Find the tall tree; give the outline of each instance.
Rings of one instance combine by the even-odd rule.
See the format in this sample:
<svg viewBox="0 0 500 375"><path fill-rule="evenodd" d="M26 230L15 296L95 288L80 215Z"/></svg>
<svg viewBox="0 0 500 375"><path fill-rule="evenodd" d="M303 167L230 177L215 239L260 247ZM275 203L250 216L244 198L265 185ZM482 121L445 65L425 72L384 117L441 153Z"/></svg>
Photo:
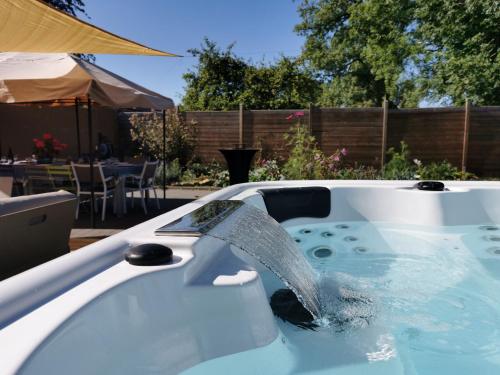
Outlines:
<svg viewBox="0 0 500 375"><path fill-rule="evenodd" d="M500 105L500 2L496 0L417 0L416 13L416 36L424 49L423 58L420 68L422 75L421 80L427 88L430 98L439 99L443 97L453 104L462 105L467 97L474 102L480 104Z"/></svg>
<svg viewBox="0 0 500 375"><path fill-rule="evenodd" d="M407 67L413 51L413 42L407 31L411 26L413 18L413 0L303 0L298 9L303 21L296 26L296 31L306 38L302 56L318 73L324 83L321 104L339 106L361 106L380 105L386 96L394 105L415 104L413 98L411 103L404 103L409 100L405 93L413 90L412 73Z"/></svg>
<svg viewBox="0 0 500 375"><path fill-rule="evenodd" d="M238 108L240 102L247 108L258 109L302 108L311 102L316 102L319 92L319 84L295 59L284 57L272 64L253 64L235 55L232 50L232 44L225 50L220 49L215 43L205 39L200 49L193 49L188 52L198 58L198 65L183 76L186 82L186 92L182 103L184 108L190 110L228 110Z"/></svg>
<svg viewBox="0 0 500 375"><path fill-rule="evenodd" d="M302 56L324 81L321 102L325 105L380 105L384 98L388 98L393 106L415 106L424 98L436 101L442 100L461 105L467 96L479 104L500 104L500 26L500 4L498 0L302 0L298 8L302 21L295 30L306 38Z"/></svg>

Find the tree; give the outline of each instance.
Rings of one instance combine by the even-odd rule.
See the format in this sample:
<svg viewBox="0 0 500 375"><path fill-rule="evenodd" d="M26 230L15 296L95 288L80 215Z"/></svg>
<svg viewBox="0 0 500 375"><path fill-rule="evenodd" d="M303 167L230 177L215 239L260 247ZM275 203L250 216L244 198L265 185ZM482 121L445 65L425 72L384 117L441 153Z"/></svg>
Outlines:
<svg viewBox="0 0 500 375"><path fill-rule="evenodd" d="M443 100L456 104L462 104L467 96L479 104L498 104L500 100L500 59L499 55L500 39L500 3L496 0L302 0L298 8L302 21L295 30L306 38L302 58L318 75L324 83L320 102L324 105L351 106L381 105L382 99L387 98L393 106L403 107L416 106L422 99Z"/></svg>
<svg viewBox="0 0 500 375"><path fill-rule="evenodd" d="M296 26L296 31L306 38L302 58L316 70L324 83L321 104L337 106L379 106L386 97L395 105L400 105L404 100L406 91L413 90L411 72L406 68L413 51L412 41L407 31L413 21L413 0L303 0L298 9L303 21Z"/></svg>
<svg viewBox="0 0 500 375"><path fill-rule="evenodd" d="M188 110L229 110L238 108L240 102L247 108L258 109L302 108L311 102L316 102L320 92L318 82L300 65L296 59L282 57L273 64L253 64L235 55L232 50L233 44L223 51L215 43L205 39L200 49L188 50L192 55L198 58L198 65L183 76L186 82L186 92L182 102L183 107Z"/></svg>
<svg viewBox="0 0 500 375"><path fill-rule="evenodd" d="M423 47L424 51L420 68L422 73L421 80L426 87L431 98L435 99L446 98L451 104L462 105L467 97L475 103L486 105L500 105L500 2L493 0L418 0L416 10L416 21L418 25L416 32L417 39Z"/></svg>
<svg viewBox="0 0 500 375"><path fill-rule="evenodd" d="M42 0L45 2L60 10L69 14L76 17L78 12L86 15L85 10L85 5L83 0Z"/></svg>
<svg viewBox="0 0 500 375"><path fill-rule="evenodd" d="M187 84L186 91L183 101L183 108L190 110L227 110L237 108L240 96L244 88L244 82L245 72L248 67L246 62L234 55L232 51L233 45L228 46L226 50L221 50L214 42L204 39L201 49L191 49L187 51L199 59L195 71L190 71L182 76Z"/></svg>

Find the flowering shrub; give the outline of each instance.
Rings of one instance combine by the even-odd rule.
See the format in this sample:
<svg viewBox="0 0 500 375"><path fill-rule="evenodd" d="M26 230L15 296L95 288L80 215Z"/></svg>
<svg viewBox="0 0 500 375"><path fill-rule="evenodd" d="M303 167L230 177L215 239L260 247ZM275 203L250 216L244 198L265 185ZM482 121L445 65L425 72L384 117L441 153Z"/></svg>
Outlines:
<svg viewBox="0 0 500 375"><path fill-rule="evenodd" d="M186 124L181 116L175 110L168 110L166 114L166 154L167 160L172 161L177 159L183 168L192 158L195 146L196 138L195 123ZM131 138L137 145L140 152L144 155L152 156L157 159L162 159L163 135L163 121L161 113L153 112L149 113L135 113L130 116L129 120L131 124Z"/></svg>
<svg viewBox="0 0 500 375"><path fill-rule="evenodd" d="M268 181L276 181L285 179L284 175L281 173L280 168L276 160L267 160L263 159L256 162L254 169L251 170L249 174L249 182Z"/></svg>
<svg viewBox="0 0 500 375"><path fill-rule="evenodd" d="M287 117L288 120L295 119L299 120L297 124L291 128L289 133L285 134L285 140L290 150L290 155L283 167L283 174L289 179L299 180L302 179L328 179L335 178L336 174L343 164L344 158L347 154L347 150L344 148L335 152L328 156L318 149L314 135L310 135L308 129L301 125L300 119L305 114L302 112L296 112Z"/></svg>
<svg viewBox="0 0 500 375"><path fill-rule="evenodd" d="M387 154L391 159L385 164L381 174L382 179L393 180L410 180L415 178L416 170L416 165L410 161L410 151L407 144L403 141L400 142L400 150L398 151L391 147L387 152Z"/></svg>
<svg viewBox="0 0 500 375"><path fill-rule="evenodd" d="M62 151L66 149L68 145L60 142L58 139L54 138L51 133L44 133L41 139L35 138L33 139L34 147L33 153L39 160L44 159L51 159L56 156Z"/></svg>

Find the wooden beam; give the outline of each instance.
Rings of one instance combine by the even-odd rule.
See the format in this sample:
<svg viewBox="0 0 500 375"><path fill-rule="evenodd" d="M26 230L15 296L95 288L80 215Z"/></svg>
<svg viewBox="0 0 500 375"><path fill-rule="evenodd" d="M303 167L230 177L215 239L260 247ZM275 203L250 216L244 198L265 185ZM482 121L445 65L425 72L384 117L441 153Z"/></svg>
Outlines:
<svg viewBox="0 0 500 375"><path fill-rule="evenodd" d="M387 99L384 99L383 106L382 130L381 151L381 168L383 168L385 163L386 148L387 140L387 134L388 114L389 108Z"/></svg>
<svg viewBox="0 0 500 375"><path fill-rule="evenodd" d="M239 106L239 147L244 147L244 129L243 110L243 103L240 103Z"/></svg>
<svg viewBox="0 0 500 375"><path fill-rule="evenodd" d="M462 151L462 162L461 169L462 167L462 172L466 172L467 161L468 151L469 138L470 120L471 103L470 103L469 99L466 99L464 111L465 111L464 122L463 146Z"/></svg>

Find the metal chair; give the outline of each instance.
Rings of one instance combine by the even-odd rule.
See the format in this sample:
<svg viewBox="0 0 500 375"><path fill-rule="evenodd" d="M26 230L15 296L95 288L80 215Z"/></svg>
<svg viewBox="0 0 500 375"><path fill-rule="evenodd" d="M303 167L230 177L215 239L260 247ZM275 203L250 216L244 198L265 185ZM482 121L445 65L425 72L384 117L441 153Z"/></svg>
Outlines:
<svg viewBox="0 0 500 375"><path fill-rule="evenodd" d="M94 199L101 198L102 200L102 211L101 218L103 222L105 219L107 197L114 195L116 187L116 182L114 177L105 177L102 166L99 162L93 165L94 183ZM78 203L75 217L78 219L79 212L80 198L82 196L91 196L91 190L90 167L88 164L76 164L72 162L71 165L76 184L76 191ZM95 210L98 211L97 204L94 203Z"/></svg>
<svg viewBox="0 0 500 375"><path fill-rule="evenodd" d="M49 175L48 170L46 166L38 165L27 165L24 170L24 174L23 187L24 194L32 195L33 194L50 192L55 190L52 179Z"/></svg>
<svg viewBox="0 0 500 375"><path fill-rule="evenodd" d="M71 167L68 165L47 165L47 171L49 176L52 181L53 186L55 191L61 189L75 193L75 187L74 180L75 180L73 176Z"/></svg>
<svg viewBox="0 0 500 375"><path fill-rule="evenodd" d="M145 194L147 190L152 189L154 193L158 209L160 209L160 206L156 190L154 187L154 181L159 163L159 160L154 162L145 162L142 171L140 175L130 175L126 177L125 184L125 194L129 192L131 193L132 203L132 207L134 207L134 192L139 190L141 199L141 203L145 214L147 214L147 210L145 200Z"/></svg>

